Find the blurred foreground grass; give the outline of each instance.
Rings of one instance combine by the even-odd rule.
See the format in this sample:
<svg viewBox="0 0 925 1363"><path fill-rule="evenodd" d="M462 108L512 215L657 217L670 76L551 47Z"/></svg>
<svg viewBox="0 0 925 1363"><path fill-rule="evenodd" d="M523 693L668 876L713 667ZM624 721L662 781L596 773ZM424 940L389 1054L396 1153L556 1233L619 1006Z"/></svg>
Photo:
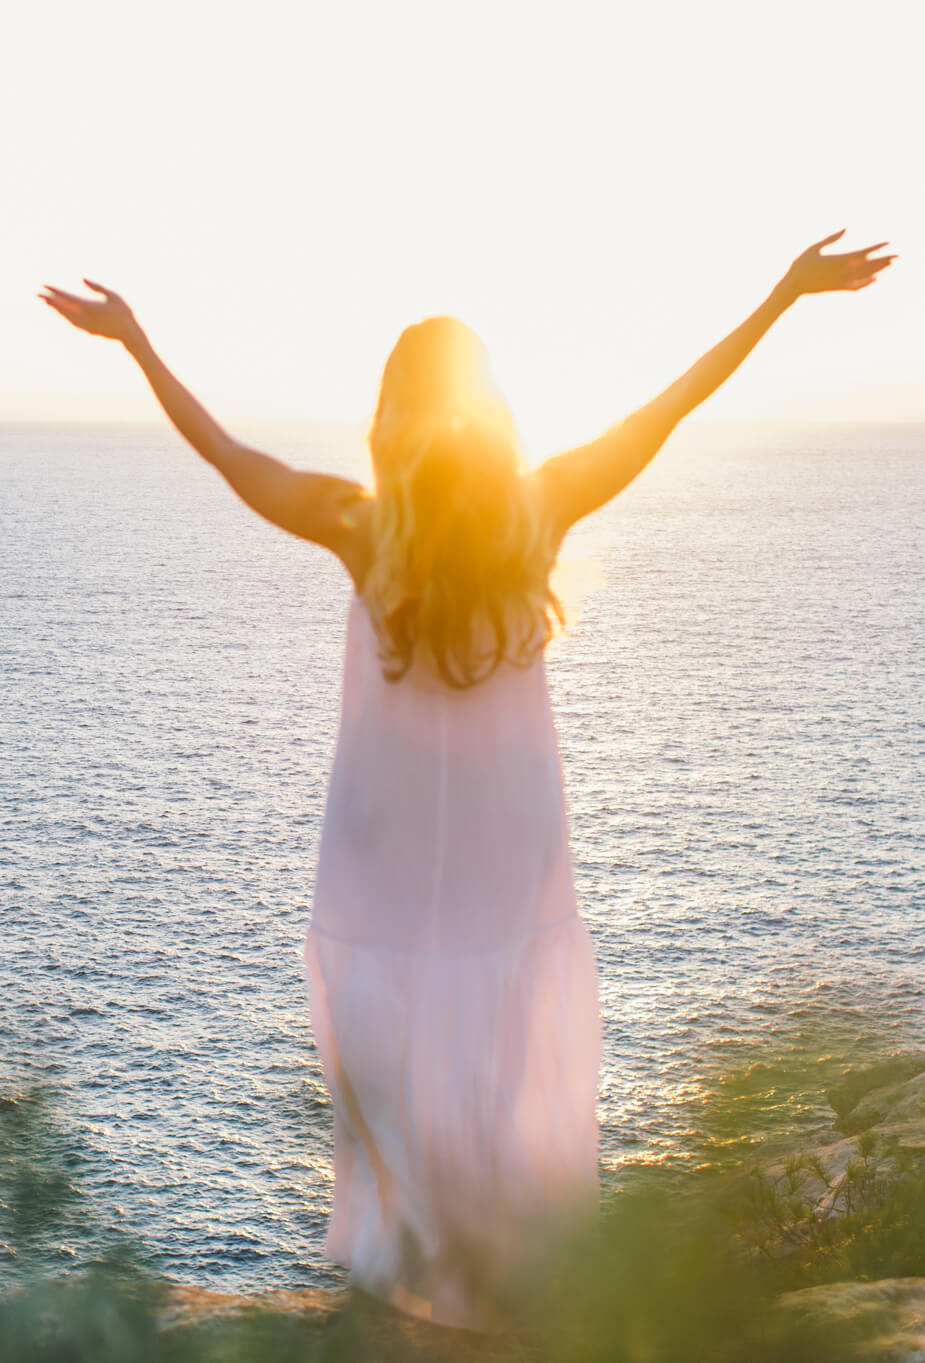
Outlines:
<svg viewBox="0 0 925 1363"><path fill-rule="evenodd" d="M913 1357L875 1347L891 1333L889 1295L858 1316L821 1311L807 1298L786 1295L825 1284L925 1277L925 1156L920 1145L904 1143L902 1123L868 1128L849 1138L850 1119L815 1148L804 1130L796 1147L783 1122L791 1097L823 1077L818 1054L794 1060L755 1060L715 1077L691 1109L691 1158L682 1166L639 1166L623 1190L608 1197L598 1222L522 1282L492 1291L492 1302L512 1324L507 1334L487 1336L417 1324L356 1293L331 1296L326 1310L309 1291L303 1309L248 1305L233 1315L166 1320L171 1290L143 1242L116 1235L96 1258L75 1271L54 1273L57 1240L91 1237L95 1212L79 1189L80 1152L69 1138L57 1093L39 1085L0 1094L0 1266L10 1290L0 1300L0 1363L191 1363L317 1360L370 1363L374 1360L495 1358L582 1363L838 1363L855 1358ZM849 1076L831 1102L853 1112L884 1076L899 1084L909 1110L908 1084L925 1075L925 1055L919 1065L900 1062L860 1080Z"/></svg>

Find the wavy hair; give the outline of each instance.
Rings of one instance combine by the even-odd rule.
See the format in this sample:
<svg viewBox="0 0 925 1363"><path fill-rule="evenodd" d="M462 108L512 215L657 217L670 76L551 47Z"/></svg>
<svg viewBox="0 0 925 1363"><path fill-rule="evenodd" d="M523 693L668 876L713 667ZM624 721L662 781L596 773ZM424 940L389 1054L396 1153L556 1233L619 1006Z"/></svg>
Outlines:
<svg viewBox="0 0 925 1363"><path fill-rule="evenodd" d="M465 689L488 678L503 661L527 667L554 634L554 618L563 623L562 609L548 582L555 552L536 505L525 489L512 417L492 380L482 345L471 331L455 318L437 316L405 329L386 363L369 438L376 484L373 560L362 590L379 641L384 677L397 682L417 658L451 688Z"/></svg>

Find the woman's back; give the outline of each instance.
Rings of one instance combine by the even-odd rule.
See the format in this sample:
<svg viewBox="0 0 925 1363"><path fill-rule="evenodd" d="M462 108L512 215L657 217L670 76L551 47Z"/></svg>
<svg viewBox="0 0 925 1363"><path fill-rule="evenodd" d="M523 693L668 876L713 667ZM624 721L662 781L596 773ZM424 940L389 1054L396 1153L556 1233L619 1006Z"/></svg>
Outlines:
<svg viewBox="0 0 925 1363"><path fill-rule="evenodd" d="M435 955L457 955L510 948L575 913L561 773L541 651L526 668L504 663L486 680L462 691L449 688L419 663L398 683L384 679L375 634L362 599L353 595L348 620L340 734L329 791L313 914L314 929L359 945Z"/></svg>

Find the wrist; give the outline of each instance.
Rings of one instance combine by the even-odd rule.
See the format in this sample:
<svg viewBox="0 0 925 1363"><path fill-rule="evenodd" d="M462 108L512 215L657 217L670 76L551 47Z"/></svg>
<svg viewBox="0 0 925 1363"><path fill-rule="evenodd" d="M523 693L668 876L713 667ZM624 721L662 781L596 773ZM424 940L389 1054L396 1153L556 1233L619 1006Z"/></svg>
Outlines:
<svg viewBox="0 0 925 1363"><path fill-rule="evenodd" d="M146 335L138 323L132 318L132 323L125 336L121 337L123 345L130 355L137 360L141 358L144 352L150 350L150 344Z"/></svg>
<svg viewBox="0 0 925 1363"><path fill-rule="evenodd" d="M801 296L801 290L788 272L773 288L770 296L781 312L785 311L789 307Z"/></svg>

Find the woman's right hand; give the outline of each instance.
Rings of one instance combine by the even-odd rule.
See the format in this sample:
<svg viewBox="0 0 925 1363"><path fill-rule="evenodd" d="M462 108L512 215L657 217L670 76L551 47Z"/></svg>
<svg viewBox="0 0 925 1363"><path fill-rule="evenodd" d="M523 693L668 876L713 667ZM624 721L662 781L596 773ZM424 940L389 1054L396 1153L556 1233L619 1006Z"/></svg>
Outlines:
<svg viewBox="0 0 925 1363"><path fill-rule="evenodd" d="M101 295L101 299L86 299L47 285L38 296L75 326L91 334L119 340L128 345L132 340L140 338L143 334L128 304L119 295L97 283L84 279L88 288Z"/></svg>
<svg viewBox="0 0 925 1363"><path fill-rule="evenodd" d="M848 253L821 255L822 249L840 239L845 234L843 229L812 245L795 260L781 282L795 298L803 294L831 291L859 290L874 282L878 273L896 259L895 255L872 258L872 253L886 246L886 241L861 250Z"/></svg>

